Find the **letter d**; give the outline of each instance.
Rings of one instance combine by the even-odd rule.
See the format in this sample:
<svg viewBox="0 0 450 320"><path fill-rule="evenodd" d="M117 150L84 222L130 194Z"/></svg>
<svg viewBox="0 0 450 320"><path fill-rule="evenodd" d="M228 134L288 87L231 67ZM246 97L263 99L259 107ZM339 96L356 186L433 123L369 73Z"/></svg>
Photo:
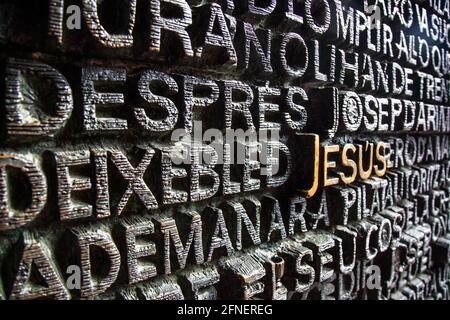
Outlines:
<svg viewBox="0 0 450 320"><path fill-rule="evenodd" d="M69 84L62 74L53 68L45 64L34 61L11 58L7 61L6 70L5 110L6 112L6 130L9 137L19 138L27 136L30 137L46 137L53 136L58 130L62 128L72 112L73 105L72 92ZM47 100L43 101L40 95L49 96L47 90L54 90L55 94L55 99L51 98ZM45 105L45 110L40 107Z"/></svg>

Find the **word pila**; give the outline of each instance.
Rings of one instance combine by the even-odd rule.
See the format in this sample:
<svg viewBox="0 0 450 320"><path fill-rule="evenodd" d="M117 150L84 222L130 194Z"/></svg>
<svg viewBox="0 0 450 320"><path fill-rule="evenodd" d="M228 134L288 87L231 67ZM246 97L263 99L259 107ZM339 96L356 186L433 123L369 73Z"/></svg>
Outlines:
<svg viewBox="0 0 450 320"><path fill-rule="evenodd" d="M339 184L339 178L331 177L331 171L341 179L344 184L352 184L356 179L367 180L373 175L380 177L385 175L387 168L386 145L383 143L345 144L341 151L339 145L323 146L319 151L319 139L317 135L306 135L296 143L302 145L315 144L315 151L299 162L303 167L293 168L292 156L288 148L280 142L274 143L267 150L265 157L269 160L267 166L262 166L257 159L250 159L251 152L247 152L243 165L233 164L229 162L217 166L198 162L198 158L194 156L194 162L187 166L176 166L172 164L171 149L133 148L128 152L134 158L138 158L137 166L131 164L126 151L121 150L94 148L90 151L85 150L52 152L45 151L53 166L45 168L44 163L39 164L39 158L24 154L2 154L0 164L3 174L0 181L4 187L0 192L3 213L0 219L0 230L12 230L30 224L52 201L47 200L47 195L53 195L56 204L51 207L58 213L61 221L68 221L95 216L100 219L109 217L113 214L118 215L133 209L130 203L143 205L142 209L153 210L164 206L182 203L203 201L219 195L234 195L243 192L257 191L265 187L279 187L286 183L293 170L303 175L302 181L311 188L302 191L309 197L314 196L320 187ZM19 185L30 190L26 207L17 206L10 196ZM280 172L272 174L273 161L279 161L282 168ZM159 178L150 180L146 172L158 173ZM243 168L240 173L230 174L235 167ZM12 170L19 176L7 178L7 174ZM116 186L116 181L123 181L125 188ZM275 147L278 151L279 158L273 156ZM264 174L254 175L254 172L264 170ZM15 187L8 185L8 181L15 181ZM224 148L225 160L230 158ZM184 185L174 183L186 180ZM54 190L51 181L56 181ZM338 165L333 159L340 159ZM319 166L319 161L323 161L323 166ZM131 196L135 196L135 201L131 201ZM210 153L216 152L211 148Z"/></svg>
<svg viewBox="0 0 450 320"><path fill-rule="evenodd" d="M60 261L69 265L75 263L83 267L83 288L81 294L85 297L103 292L117 280L121 258L127 260L127 279L128 283L136 283L163 274L169 275L179 269L184 269L187 264L202 264L253 246L280 240L295 236L306 237L309 232L330 228L347 240L328 239L327 244L317 245L320 250L329 249L343 241L348 244L347 237L353 238L354 244L352 254L354 258L357 251L370 261L376 258L379 251L384 252L391 246L396 247L396 243L390 241L394 237L401 238L402 232L417 225L421 233L425 231L427 241L436 242L448 232L449 224L447 212L450 206L450 160L439 164L431 163L411 168L391 170L386 178L374 178L349 186L335 186L310 199L298 196L280 201L272 196L248 197L244 200L219 202L215 205L209 205L200 212L185 208L173 215L163 214L153 217L133 217L117 222L70 229L54 235L59 241L72 243L70 247L78 249L63 254ZM38 242L32 234L24 233L22 262L18 265L24 267L34 261L48 268L51 260L47 255L45 235ZM14 286L16 294L32 295L65 294L64 286L58 285L45 291L27 292L23 279L27 279L27 274L18 273ZM106 254L110 260L109 274L100 276L101 281L93 278L90 259L105 259ZM98 247L104 254L92 256L88 254L90 246ZM325 272L320 264L333 259L320 259L317 272ZM319 283L325 281L333 272L331 267L326 277L316 279ZM450 240L443 240L446 250L450 250ZM347 274L351 268L346 270L341 259L340 268ZM146 236L146 245L136 240ZM340 259L349 253L339 252ZM338 226L347 226L356 233ZM59 274L55 270L49 277ZM151 255L151 260L141 260ZM11 269L19 266L12 264Z"/></svg>

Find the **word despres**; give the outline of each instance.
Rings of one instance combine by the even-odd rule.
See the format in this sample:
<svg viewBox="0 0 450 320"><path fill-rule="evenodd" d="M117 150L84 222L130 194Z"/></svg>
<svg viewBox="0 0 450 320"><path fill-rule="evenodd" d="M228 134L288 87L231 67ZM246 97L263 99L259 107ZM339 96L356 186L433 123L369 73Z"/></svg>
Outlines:
<svg viewBox="0 0 450 320"><path fill-rule="evenodd" d="M151 0L141 7L136 0L110 2L93 0L73 1L55 0L33 6L35 14L27 16L28 4L12 1L0 5L1 16L7 17L0 24L1 65L5 88L0 97L0 251L0 299L444 299L450 299L450 78L450 1L371 0L357 1L323 0L217 1ZM30 21L23 23L24 13Z"/></svg>

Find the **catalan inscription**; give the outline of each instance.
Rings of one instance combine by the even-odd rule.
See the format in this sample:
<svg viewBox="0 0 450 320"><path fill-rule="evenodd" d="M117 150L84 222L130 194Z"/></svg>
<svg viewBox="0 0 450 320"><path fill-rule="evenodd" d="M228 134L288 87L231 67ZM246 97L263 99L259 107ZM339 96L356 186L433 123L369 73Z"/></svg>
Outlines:
<svg viewBox="0 0 450 320"><path fill-rule="evenodd" d="M0 300L73 299L174 300L258 299L271 300L450 300L450 0L350 1L338 0L202 1L170 0L129 1L67 0L36 2L5 0L0 12L0 68L0 244Z"/></svg>

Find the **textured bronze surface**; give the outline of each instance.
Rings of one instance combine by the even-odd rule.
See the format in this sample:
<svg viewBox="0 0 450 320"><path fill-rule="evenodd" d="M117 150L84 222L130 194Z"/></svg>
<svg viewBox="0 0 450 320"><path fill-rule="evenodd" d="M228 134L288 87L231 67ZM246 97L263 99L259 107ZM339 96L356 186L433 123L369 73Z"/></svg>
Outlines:
<svg viewBox="0 0 450 320"><path fill-rule="evenodd" d="M273 300L300 299L450 300L450 0L145 0L0 0L0 236L0 299L114 299L137 300L170 299L258 299Z"/></svg>

